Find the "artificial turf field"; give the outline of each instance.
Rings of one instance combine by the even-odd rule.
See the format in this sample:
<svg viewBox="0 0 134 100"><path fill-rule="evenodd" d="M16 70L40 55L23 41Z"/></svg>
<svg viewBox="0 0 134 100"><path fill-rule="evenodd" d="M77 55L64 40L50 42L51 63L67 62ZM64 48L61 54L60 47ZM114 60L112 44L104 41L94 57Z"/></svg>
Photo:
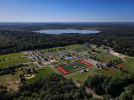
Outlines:
<svg viewBox="0 0 134 100"><path fill-rule="evenodd" d="M61 51L51 52L54 56L58 56L56 55L61 56L67 54L69 54L71 52L67 50L63 50Z"/></svg>
<svg viewBox="0 0 134 100"><path fill-rule="evenodd" d="M81 52L85 52L92 49L88 48L90 47L86 47L82 46L83 47L80 47L72 49L71 50L78 53Z"/></svg>
<svg viewBox="0 0 134 100"><path fill-rule="evenodd" d="M70 64L57 67L61 72L65 74L79 70L84 68L87 67L91 66L91 65L83 61L80 61Z"/></svg>

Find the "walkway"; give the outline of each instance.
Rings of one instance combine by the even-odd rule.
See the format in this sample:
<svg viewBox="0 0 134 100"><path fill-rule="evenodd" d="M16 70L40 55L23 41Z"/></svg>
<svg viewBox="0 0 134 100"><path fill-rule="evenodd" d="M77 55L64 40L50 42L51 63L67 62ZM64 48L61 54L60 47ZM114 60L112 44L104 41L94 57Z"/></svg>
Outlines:
<svg viewBox="0 0 134 100"><path fill-rule="evenodd" d="M54 68L53 65L50 65L50 66L55 72L59 74Z"/></svg>
<svg viewBox="0 0 134 100"><path fill-rule="evenodd" d="M91 88L87 88L86 86L86 91L87 93L91 93L93 97L100 98L102 99L102 96L97 95Z"/></svg>

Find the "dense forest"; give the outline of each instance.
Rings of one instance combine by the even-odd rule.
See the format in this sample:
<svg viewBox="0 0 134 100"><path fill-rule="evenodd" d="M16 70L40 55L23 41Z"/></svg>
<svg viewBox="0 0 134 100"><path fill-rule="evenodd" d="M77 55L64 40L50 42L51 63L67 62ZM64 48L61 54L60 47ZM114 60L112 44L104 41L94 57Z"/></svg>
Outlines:
<svg viewBox="0 0 134 100"><path fill-rule="evenodd" d="M93 77L89 76L87 80L80 85L82 86L78 87L76 86L72 79L67 79L63 76L58 74L50 74L46 75L43 79L38 79L37 81L30 83L26 84L22 84L20 85L18 90L16 91L7 91L5 86L0 86L0 100L102 100L102 99L97 98L94 98L91 93L87 93L85 88L87 87L93 89L97 94L102 95L102 97L103 99L104 100L109 100L112 98L115 100L134 100L134 74L128 73L130 74L125 74L121 76L123 77L114 77L103 75L94 75Z"/></svg>
<svg viewBox="0 0 134 100"><path fill-rule="evenodd" d="M4 25L0 25L0 54L6 54L11 53L24 51L25 50L38 49L42 48L42 49L59 46L63 46L71 44L81 44L86 42L87 43L96 44L97 46L101 46L102 44L106 46L112 47L115 51L120 53L130 55L128 56L133 56L134 54L134 25L133 23L123 24L116 24L112 23L112 24L105 23L97 24L98 23L91 24L85 23L87 24L82 24L78 23L72 24L53 24L47 24L39 23L37 24L26 24ZM72 28L76 29L95 28L100 30L101 32L94 34L93 33L89 34L70 33L56 34L44 34L31 32L28 30L30 30L51 29L55 29L59 28L60 29ZM19 31L22 30L24 31Z"/></svg>
<svg viewBox="0 0 134 100"><path fill-rule="evenodd" d="M108 98L105 100L109 100L112 97L116 98L114 99L117 100L134 100L134 87L133 74L125 75L127 74L122 75L122 77L109 77L105 75L96 75L98 74L94 75L93 77L89 76L85 83L85 87L86 86L94 90L97 94L102 95L103 95L104 98Z"/></svg>
<svg viewBox="0 0 134 100"><path fill-rule="evenodd" d="M4 89L4 87L0 87L0 100L90 100L100 100L102 99L92 98L92 94L88 93L86 93L85 89L82 87L77 87L73 81L72 79L67 79L61 75L57 74L48 74L42 79L40 79L36 81L31 83L25 84L20 85L18 91L11 91L9 92Z"/></svg>

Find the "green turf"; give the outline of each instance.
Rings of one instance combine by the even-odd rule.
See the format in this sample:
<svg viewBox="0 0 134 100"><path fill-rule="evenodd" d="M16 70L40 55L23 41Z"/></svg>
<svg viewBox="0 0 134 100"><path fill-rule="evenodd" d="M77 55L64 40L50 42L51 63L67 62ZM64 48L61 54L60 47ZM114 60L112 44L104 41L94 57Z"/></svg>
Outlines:
<svg viewBox="0 0 134 100"><path fill-rule="evenodd" d="M63 69L67 72L68 72L82 68L86 66L87 66L87 65L81 62L78 62L74 63L60 67ZM77 67L72 67L75 65Z"/></svg>
<svg viewBox="0 0 134 100"><path fill-rule="evenodd" d="M89 50L91 50L91 48L82 46L83 47L80 47L72 49L71 50L78 53L81 52L85 52Z"/></svg>
<svg viewBox="0 0 134 100"><path fill-rule="evenodd" d="M4 59L13 58L13 57L16 58L14 57L24 56L24 53L22 52L20 53L15 53L11 54L3 55L0 56L0 59Z"/></svg>
<svg viewBox="0 0 134 100"><path fill-rule="evenodd" d="M30 63L30 67L38 69L37 68L34 64L35 63Z"/></svg>
<svg viewBox="0 0 134 100"><path fill-rule="evenodd" d="M123 62L123 63L120 64L124 66L125 67L121 70L125 70L129 72L130 70L130 72L134 72L134 65L132 65L128 63Z"/></svg>
<svg viewBox="0 0 134 100"><path fill-rule="evenodd" d="M117 69L115 69L116 71L115 72L111 72L107 71L104 69L98 69L96 72L100 74L111 76L121 76L122 72Z"/></svg>
<svg viewBox="0 0 134 100"><path fill-rule="evenodd" d="M81 47L83 46L81 45L73 44L75 45L69 45L62 47L56 47L45 49L43 49L43 51L48 52L48 50L56 49L58 52L59 48L66 48L71 49Z"/></svg>
<svg viewBox="0 0 134 100"><path fill-rule="evenodd" d="M40 78L42 78L46 75L50 73L56 73L52 68L48 67L49 68L43 68L37 71L39 73L35 73L35 77L34 77L30 79L26 79L26 83L33 82L39 79Z"/></svg>
<svg viewBox="0 0 134 100"><path fill-rule="evenodd" d="M96 74L96 73L89 71L87 72L80 73L78 72L74 73L75 75L69 76L69 78L73 79L76 83L78 79L80 82L85 82L83 81L87 80L88 76L92 76Z"/></svg>
<svg viewBox="0 0 134 100"><path fill-rule="evenodd" d="M121 59L118 57L114 56L110 54L103 54L95 57L98 58L99 58L100 61L104 59L108 60L112 60Z"/></svg>
<svg viewBox="0 0 134 100"><path fill-rule="evenodd" d="M129 63L133 64L134 66L134 58L129 58L125 57L125 60Z"/></svg>
<svg viewBox="0 0 134 100"><path fill-rule="evenodd" d="M4 67L17 64L22 63L26 63L24 62L28 61L28 58L24 57L20 58L17 58L9 60L3 61L0 62L0 68L3 67Z"/></svg>
<svg viewBox="0 0 134 100"><path fill-rule="evenodd" d="M61 56L67 54L69 54L71 52L67 50L63 50L61 51L51 52L54 56L58 56L56 55Z"/></svg>
<svg viewBox="0 0 134 100"><path fill-rule="evenodd" d="M75 44L73 45L63 46L66 48L70 49L82 47L82 45Z"/></svg>
<svg viewBox="0 0 134 100"><path fill-rule="evenodd" d="M48 52L48 50L50 50L54 49L59 50L60 47L52 47L54 48L43 49L42 51Z"/></svg>

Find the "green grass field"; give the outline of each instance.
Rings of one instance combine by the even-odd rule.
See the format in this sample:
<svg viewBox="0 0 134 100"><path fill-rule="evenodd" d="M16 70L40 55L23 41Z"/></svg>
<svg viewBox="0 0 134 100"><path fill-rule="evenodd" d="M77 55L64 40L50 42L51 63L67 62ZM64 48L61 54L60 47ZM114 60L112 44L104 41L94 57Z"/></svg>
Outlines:
<svg viewBox="0 0 134 100"><path fill-rule="evenodd" d="M20 53L15 53L11 54L3 55L0 56L0 59L6 59L15 57L24 56L24 53L22 52Z"/></svg>
<svg viewBox="0 0 134 100"><path fill-rule="evenodd" d="M0 85L5 85L6 86L10 84L8 83L7 82L6 78L10 76L13 82L14 81L18 81L19 79L18 80L18 75L22 74L21 73L21 71L17 71L15 74L15 75L8 74L0 76Z"/></svg>
<svg viewBox="0 0 134 100"><path fill-rule="evenodd" d="M78 62L71 64L60 67L63 69L67 72L68 72L82 68L86 66L87 66L87 65L81 62ZM77 67L72 67L75 65Z"/></svg>
<svg viewBox="0 0 134 100"><path fill-rule="evenodd" d="M96 74L96 73L89 71L88 72L78 73L80 72L71 73L74 74L74 75L67 77L73 79L76 83L78 79L80 82L85 82L83 81L87 80L88 76L92 76Z"/></svg>
<svg viewBox="0 0 134 100"><path fill-rule="evenodd" d="M67 50L63 50L61 51L51 52L54 56L58 56L56 55L61 56L65 54L69 54L71 52Z"/></svg>
<svg viewBox="0 0 134 100"><path fill-rule="evenodd" d="M78 53L81 52L85 52L89 50L91 50L91 48L82 46L83 47L80 47L72 49L71 50Z"/></svg>
<svg viewBox="0 0 134 100"><path fill-rule="evenodd" d="M43 49L43 51L48 52L48 50L56 49L58 52L59 48L66 48L71 49L81 47L83 46L81 45L73 44L75 45L69 45L62 47L56 47L45 49Z"/></svg>
<svg viewBox="0 0 134 100"><path fill-rule="evenodd" d="M37 69L37 67L33 64L35 63L30 63L30 67Z"/></svg>
<svg viewBox="0 0 134 100"><path fill-rule="evenodd" d="M125 70L129 72L130 70L130 72L134 72L134 65L132 65L128 63L123 62L123 63L120 64L124 66L125 67L121 70Z"/></svg>
<svg viewBox="0 0 134 100"><path fill-rule="evenodd" d="M39 69L37 72L39 73L34 73L35 75L36 76L30 79L26 79L26 83L34 82L35 81L39 79L40 78L42 78L46 75L50 73L56 73L52 68L48 67L49 68L45 68Z"/></svg>
<svg viewBox="0 0 134 100"><path fill-rule="evenodd" d="M129 63L134 65L134 58L129 58L125 57L125 60Z"/></svg>
<svg viewBox="0 0 134 100"><path fill-rule="evenodd" d="M24 63L28 61L28 58L27 57L23 57L21 58L17 58L9 60L3 61L0 62L0 68L3 67L4 67L17 64L22 63Z"/></svg>
<svg viewBox="0 0 134 100"><path fill-rule="evenodd" d="M66 48L70 49L82 47L82 45L79 45L75 44L73 45L63 46Z"/></svg>
<svg viewBox="0 0 134 100"><path fill-rule="evenodd" d="M110 54L103 54L95 57L98 58L99 58L100 62L102 59L110 60L114 60L119 59L121 58L114 56Z"/></svg>
<svg viewBox="0 0 134 100"><path fill-rule="evenodd" d="M116 71L115 72L111 72L107 71L104 69L98 69L94 68L96 69L92 70L98 73L103 75L114 76L121 76L122 72L117 69L115 69Z"/></svg>

